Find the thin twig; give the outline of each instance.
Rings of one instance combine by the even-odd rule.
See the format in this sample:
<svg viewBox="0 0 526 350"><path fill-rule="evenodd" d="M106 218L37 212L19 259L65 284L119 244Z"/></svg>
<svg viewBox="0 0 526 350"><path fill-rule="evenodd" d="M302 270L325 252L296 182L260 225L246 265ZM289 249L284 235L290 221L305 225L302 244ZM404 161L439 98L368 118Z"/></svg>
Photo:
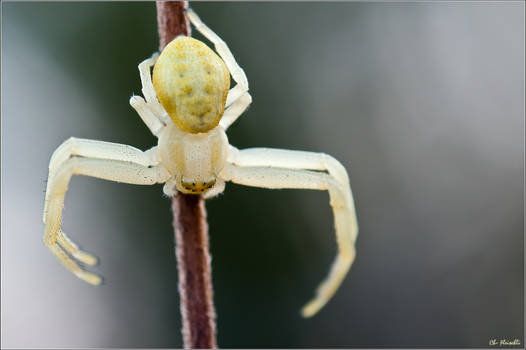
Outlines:
<svg viewBox="0 0 526 350"><path fill-rule="evenodd" d="M182 334L185 348L216 348L216 316L213 301L213 293L211 277L208 231L204 201L201 196L178 193L172 200L172 207L174 219L173 224L175 232L176 250L178 269L180 304L182 319ZM190 36L190 26L183 10L188 6L188 1L157 1L157 9L158 27L161 51L174 38L179 35Z"/></svg>
<svg viewBox="0 0 526 350"><path fill-rule="evenodd" d="M215 312L213 301L213 296L208 238L208 226L206 220L206 212L204 202L201 196L193 195L185 195L180 193L171 200L174 217L174 226L176 238L176 250L179 279L180 309L181 309L183 342L185 348L217 348L216 335Z"/></svg>
<svg viewBox="0 0 526 350"><path fill-rule="evenodd" d="M191 31L190 24L185 15L184 11L188 6L188 1L157 1L157 12L158 28L160 44L160 51L171 41L177 36L180 35L191 36Z"/></svg>

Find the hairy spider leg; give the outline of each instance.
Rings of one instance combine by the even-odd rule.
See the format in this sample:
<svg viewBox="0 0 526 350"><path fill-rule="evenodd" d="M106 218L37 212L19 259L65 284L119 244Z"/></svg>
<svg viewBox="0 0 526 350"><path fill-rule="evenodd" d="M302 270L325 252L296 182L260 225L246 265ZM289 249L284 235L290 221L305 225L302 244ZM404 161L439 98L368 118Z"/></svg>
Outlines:
<svg viewBox="0 0 526 350"><path fill-rule="evenodd" d="M304 151L264 148L248 148L241 151L230 145L229 160L235 164L241 166L249 166L253 167L260 166L266 166L290 169L302 169L328 171L340 184L349 190L349 195L351 195L348 175L346 170L340 162L328 154Z"/></svg>
<svg viewBox="0 0 526 350"><path fill-rule="evenodd" d="M355 257L355 249L354 245L358 231L357 221L352 194L350 188L346 171L338 161L330 156L320 153L260 148L249 149L240 151L231 146L231 155L225 168L220 176L225 180L244 185L267 188L286 188L328 190L330 197L330 204L333 210L337 242L339 249L339 253L331 268L329 275L317 288L316 296L303 307L301 312L304 317L310 317L317 313L332 297L341 284ZM305 169L329 171L329 174L311 171Z"/></svg>
<svg viewBox="0 0 526 350"><path fill-rule="evenodd" d="M96 264L97 259L93 256L80 250L61 230L61 221L65 195L72 175L84 175L124 183L148 185L165 182L171 175L161 166L156 164L158 160L156 148L143 152L131 146L92 140L70 138L55 151L50 161L48 181L43 219L45 225L44 242L56 257L71 271L80 278L94 285L101 283L101 278L95 274L84 271L67 253L77 260L90 265Z"/></svg>
<svg viewBox="0 0 526 350"><path fill-rule="evenodd" d="M134 162L145 166L150 165L153 161L157 163L154 153L158 150L154 149L144 152L130 146L106 142L74 138L72 137L65 141L56 149L51 158L49 166L49 178L50 180L57 170L65 161L74 156L78 156L100 158ZM85 252L81 251L77 245L68 238L64 232L60 231L58 234L58 241L73 257L82 262L89 265L93 265L97 263L97 258ZM45 204L43 221L45 220L48 204L47 200ZM50 183L48 180L48 186L46 193L49 191Z"/></svg>

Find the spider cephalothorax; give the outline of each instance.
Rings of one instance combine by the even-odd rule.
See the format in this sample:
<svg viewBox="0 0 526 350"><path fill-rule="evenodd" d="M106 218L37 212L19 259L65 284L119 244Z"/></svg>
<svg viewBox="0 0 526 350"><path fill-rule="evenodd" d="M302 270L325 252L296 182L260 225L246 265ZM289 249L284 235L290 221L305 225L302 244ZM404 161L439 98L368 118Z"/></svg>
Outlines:
<svg viewBox="0 0 526 350"><path fill-rule="evenodd" d="M207 192L216 184L219 172L223 169L227 159L228 153L228 140L223 128L217 127L205 133L189 133L181 130L175 125L171 124L166 126L160 134L158 146L161 162L170 173L174 175L173 181L177 189L181 192L195 194ZM165 188L169 195L173 195L173 188Z"/></svg>
<svg viewBox="0 0 526 350"><path fill-rule="evenodd" d="M139 96L132 96L130 103L153 134L158 137L158 145L144 152L131 146L92 140L70 138L53 153L49 166L49 174L43 219L45 226L44 242L58 259L78 277L94 285L100 284L102 278L82 268L79 264L94 265L98 259L83 251L69 239L61 229L61 219L65 193L72 175L85 175L125 183L148 185L164 183L164 193L172 197L178 190L185 193L200 194L207 198L222 193L227 181L249 186L269 188L287 188L328 190L333 211L339 253L326 280L318 287L315 298L302 308L302 316L313 316L334 294L343 280L355 257L354 245L358 230L354 204L347 174L344 168L337 160L323 153L317 153L264 148L239 150L229 144L225 131L246 109L251 102L246 75L237 63L227 46L215 33L205 26L192 10L187 10L188 18L201 33L214 44L219 56L200 41L186 37L178 37L165 47L160 56L155 55L139 64L144 99ZM230 91L230 74L237 84ZM151 70L154 65L152 83Z"/></svg>

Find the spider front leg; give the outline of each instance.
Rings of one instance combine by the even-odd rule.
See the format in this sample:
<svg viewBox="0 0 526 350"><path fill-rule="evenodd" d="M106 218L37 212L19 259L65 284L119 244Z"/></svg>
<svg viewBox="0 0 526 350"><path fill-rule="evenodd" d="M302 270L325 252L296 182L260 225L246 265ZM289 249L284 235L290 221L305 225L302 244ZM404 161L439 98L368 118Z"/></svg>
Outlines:
<svg viewBox="0 0 526 350"><path fill-rule="evenodd" d="M120 182L146 185L165 182L171 175L161 166L155 166L158 162L157 148L144 152L130 146L98 141L71 138L62 144L54 153L50 162L43 220L45 224L44 242L57 258L71 271L80 278L92 284L100 284L101 278L97 275L84 271L74 259L90 265L96 263L96 258L91 255L80 250L61 230L61 220L65 194L72 175L85 175ZM69 257L68 252L73 258Z"/></svg>
<svg viewBox="0 0 526 350"><path fill-rule="evenodd" d="M155 165L159 164L159 158L158 149L155 147L145 152L131 146L101 141L75 138L71 137L60 145L54 152L49 163L49 171L48 180L50 180L60 166L68 159L75 156L88 157L111 160L115 160L136 163L144 166ZM45 203L44 218L47 210L47 202ZM47 189L49 190L51 183L48 181Z"/></svg>
<svg viewBox="0 0 526 350"><path fill-rule="evenodd" d="M330 204L333 210L337 242L340 250L328 276L319 286L315 297L303 307L301 312L304 317L310 317L317 313L332 297L342 282L350 267L355 257L355 251L354 244L357 236L358 228L354 204L346 172L342 165L333 158L324 154L319 154L307 152L265 149L251 149L239 151L232 147L227 165L220 175L224 180L249 186L279 189L284 188L327 190L330 196ZM307 170L303 169L327 170L329 174Z"/></svg>
<svg viewBox="0 0 526 350"><path fill-rule="evenodd" d="M349 190L347 194L352 195L350 189L349 180L347 172L341 163L333 157L325 153L265 148L253 148L245 149L241 151L230 145L229 156L229 161L239 166L250 167L261 167L268 166L277 168L319 170L328 172L343 186Z"/></svg>

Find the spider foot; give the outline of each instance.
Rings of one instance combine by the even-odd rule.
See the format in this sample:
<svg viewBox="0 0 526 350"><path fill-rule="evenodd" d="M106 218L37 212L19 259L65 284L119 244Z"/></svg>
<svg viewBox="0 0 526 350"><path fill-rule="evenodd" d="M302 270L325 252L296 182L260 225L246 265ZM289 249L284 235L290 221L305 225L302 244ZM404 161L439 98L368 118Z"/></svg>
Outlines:
<svg viewBox="0 0 526 350"><path fill-rule="evenodd" d="M93 266L99 262L97 257L86 252L82 250L73 242L72 242L64 232L60 231L58 238L58 243L62 246L64 250L72 256L72 257L86 265Z"/></svg>
<svg viewBox="0 0 526 350"><path fill-rule="evenodd" d="M302 316L307 318L315 315L332 297L341 284L351 265L354 258L354 248L352 248L350 255L338 256L332 266L329 275L320 285L317 289L315 297L306 304L301 310Z"/></svg>
<svg viewBox="0 0 526 350"><path fill-rule="evenodd" d="M76 259L84 264L91 266L93 266L97 265L99 261L97 257L86 252L79 250L70 254Z"/></svg>
<svg viewBox="0 0 526 350"><path fill-rule="evenodd" d="M76 273L74 274L81 279L93 285L99 285L101 284L103 280L101 276L82 270L74 272Z"/></svg>
<svg viewBox="0 0 526 350"><path fill-rule="evenodd" d="M65 267L73 273L79 278L93 285L98 285L102 283L103 279L99 276L93 273L87 271L82 268L73 257L72 251L69 256L65 247L60 245L57 241L53 242L45 241L45 243L51 251L59 260ZM96 261L96 258L86 253L82 252L87 256L80 255L85 261L90 262ZM68 248L72 248L69 245Z"/></svg>
<svg viewBox="0 0 526 350"><path fill-rule="evenodd" d="M312 317L314 315L325 305L326 301L319 300L318 298L307 303L301 310L301 315L306 318Z"/></svg>

